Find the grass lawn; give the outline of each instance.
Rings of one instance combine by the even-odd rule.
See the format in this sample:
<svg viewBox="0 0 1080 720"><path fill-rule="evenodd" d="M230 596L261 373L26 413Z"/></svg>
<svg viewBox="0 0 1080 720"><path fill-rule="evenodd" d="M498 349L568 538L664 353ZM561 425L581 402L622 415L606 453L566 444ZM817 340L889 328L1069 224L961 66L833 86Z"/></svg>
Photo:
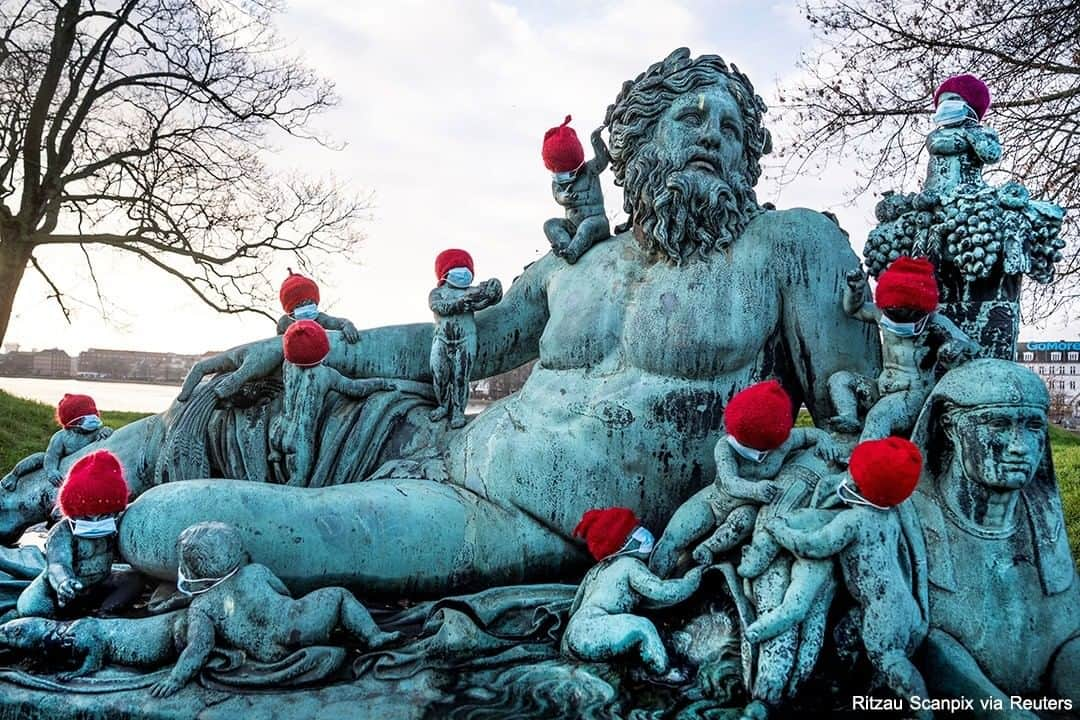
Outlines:
<svg viewBox="0 0 1080 720"><path fill-rule="evenodd" d="M0 391L0 475L6 473L18 460L34 452L44 450L51 436L57 428L54 418L54 408L44 404L22 399ZM1063 500L1066 522L1074 559L1080 559L1080 434L1075 433L1052 426L1050 430L1054 461ZM103 411L103 421L114 430L146 415L142 413ZM803 411L797 421L800 426L810 425L809 415Z"/></svg>

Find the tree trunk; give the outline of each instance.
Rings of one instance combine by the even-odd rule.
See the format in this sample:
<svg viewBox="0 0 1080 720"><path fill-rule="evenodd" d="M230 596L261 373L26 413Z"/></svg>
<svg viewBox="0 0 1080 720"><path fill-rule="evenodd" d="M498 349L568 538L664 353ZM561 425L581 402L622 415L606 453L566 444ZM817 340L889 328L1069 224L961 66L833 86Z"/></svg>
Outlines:
<svg viewBox="0 0 1080 720"><path fill-rule="evenodd" d="M33 249L33 244L14 241L9 238L0 240L0 344L5 336L12 311L14 299Z"/></svg>

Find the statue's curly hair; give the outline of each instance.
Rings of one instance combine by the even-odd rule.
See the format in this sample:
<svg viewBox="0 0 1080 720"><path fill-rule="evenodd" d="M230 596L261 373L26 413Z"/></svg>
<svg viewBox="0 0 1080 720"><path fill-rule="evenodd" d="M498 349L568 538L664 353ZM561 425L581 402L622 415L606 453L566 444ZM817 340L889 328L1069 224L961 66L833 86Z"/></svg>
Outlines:
<svg viewBox="0 0 1080 720"><path fill-rule="evenodd" d="M761 174L760 158L772 150L771 134L763 125L763 116L766 111L765 103L755 92L751 82L735 65L729 65L718 55L704 55L692 60L689 49L683 47L675 50L662 61L654 64L632 81L626 81L615 101L607 110L604 123L609 128L611 163L617 185L622 186L625 179L627 165L643 143L649 141L659 117L676 98L697 88L715 84L723 80L739 107L745 129L744 148L748 186L753 188Z"/></svg>

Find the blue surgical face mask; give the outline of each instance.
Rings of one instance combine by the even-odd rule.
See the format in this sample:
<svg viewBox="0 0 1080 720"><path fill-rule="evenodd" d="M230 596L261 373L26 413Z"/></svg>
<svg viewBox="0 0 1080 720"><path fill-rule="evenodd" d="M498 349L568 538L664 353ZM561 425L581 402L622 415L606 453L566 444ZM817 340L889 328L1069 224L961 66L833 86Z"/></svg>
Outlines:
<svg viewBox="0 0 1080 720"><path fill-rule="evenodd" d="M901 323L891 320L888 316L883 313L881 319L881 327L895 336L909 338L921 335L925 328L930 316L928 315L913 323Z"/></svg>
<svg viewBox="0 0 1080 720"><path fill-rule="evenodd" d="M559 184L567 184L573 181L576 176L577 170L571 170L573 171L561 172L557 172L552 174L554 181Z"/></svg>
<svg viewBox="0 0 1080 720"><path fill-rule="evenodd" d="M105 537L117 533L116 517L111 516L98 519L69 519L72 529L72 533L76 536L84 538L96 538Z"/></svg>
<svg viewBox="0 0 1080 720"><path fill-rule="evenodd" d="M467 268L454 268L449 270L446 276L446 282L453 287L463 289L469 287L473 280L473 273Z"/></svg>
<svg viewBox="0 0 1080 720"><path fill-rule="evenodd" d="M938 127L956 125L968 119L977 119L977 116L973 109L965 102L961 100L943 100L939 104L933 118L934 122Z"/></svg>
<svg viewBox="0 0 1080 720"><path fill-rule="evenodd" d="M313 303L306 304L296 307L293 312L293 317L298 320L307 319L309 320L314 319L318 316L319 312L317 304Z"/></svg>
<svg viewBox="0 0 1080 720"><path fill-rule="evenodd" d="M97 415L87 415L78 419L76 422L77 427L84 431L91 432L100 428L103 424L101 418Z"/></svg>

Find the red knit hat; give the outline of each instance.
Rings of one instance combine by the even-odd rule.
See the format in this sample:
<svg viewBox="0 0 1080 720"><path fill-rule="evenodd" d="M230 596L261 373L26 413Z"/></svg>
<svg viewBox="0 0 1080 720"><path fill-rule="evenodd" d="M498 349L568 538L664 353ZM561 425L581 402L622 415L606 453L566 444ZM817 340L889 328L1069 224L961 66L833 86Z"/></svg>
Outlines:
<svg viewBox="0 0 1080 720"><path fill-rule="evenodd" d="M892 507L899 504L911 496L918 482L923 462L922 454L916 445L904 438L892 436L882 439L863 442L854 448L849 461L849 472L861 495L871 503L884 507Z"/></svg>
<svg viewBox="0 0 1080 720"><path fill-rule="evenodd" d="M939 294L934 266L928 259L903 256L896 260L879 276L875 294L875 303L880 309L899 308L917 310L927 313L936 311L939 300Z"/></svg>
<svg viewBox="0 0 1080 720"><path fill-rule="evenodd" d="M290 267L288 277L283 281L279 293L281 303L285 312L290 313L303 301L313 301L317 304L320 299L319 289L316 283L309 278L292 272Z"/></svg>
<svg viewBox="0 0 1080 720"><path fill-rule="evenodd" d="M124 510L128 504L129 490L124 478L123 470L117 457L107 450L99 450L81 458L71 467L65 481L59 490L57 503L64 515L69 518L79 518L97 515L117 513Z"/></svg>
<svg viewBox="0 0 1080 720"><path fill-rule="evenodd" d="M542 155L545 166L550 172L556 173L576 170L584 163L584 150L574 130L568 126L572 116L567 115L562 125L547 130L544 136L542 151Z"/></svg>
<svg viewBox="0 0 1080 720"><path fill-rule="evenodd" d="M447 273L452 269L460 267L468 268L472 273L474 270L473 259L467 251L460 249L448 249L439 253L435 260L435 272L439 286L445 282Z"/></svg>
<svg viewBox="0 0 1080 720"><path fill-rule="evenodd" d="M640 523L631 509L617 507L601 509L593 509L586 511L573 532L573 536L584 538L593 557L599 561L617 552L623 547L634 530Z"/></svg>
<svg viewBox="0 0 1080 720"><path fill-rule="evenodd" d="M99 414L94 401L90 396L79 394L65 394L58 405L55 416L56 420L61 427L68 427L81 417Z"/></svg>
<svg viewBox="0 0 1080 720"><path fill-rule="evenodd" d="M737 393L728 403L724 410L725 431L742 445L760 451L774 450L786 441L794 424L793 407L789 396L775 379L753 385Z"/></svg>
<svg viewBox="0 0 1080 720"><path fill-rule="evenodd" d="M991 101L989 89L984 82L975 76L968 74L952 76L942 83L934 93L935 108L938 104L940 96L944 93L954 93L962 97L965 101L976 113L980 121L988 109Z"/></svg>
<svg viewBox="0 0 1080 720"><path fill-rule="evenodd" d="M283 350L285 359L292 364L301 367L310 367L318 364L329 354L330 344L326 331L316 322L312 320L300 320L291 324L286 331L283 338Z"/></svg>

